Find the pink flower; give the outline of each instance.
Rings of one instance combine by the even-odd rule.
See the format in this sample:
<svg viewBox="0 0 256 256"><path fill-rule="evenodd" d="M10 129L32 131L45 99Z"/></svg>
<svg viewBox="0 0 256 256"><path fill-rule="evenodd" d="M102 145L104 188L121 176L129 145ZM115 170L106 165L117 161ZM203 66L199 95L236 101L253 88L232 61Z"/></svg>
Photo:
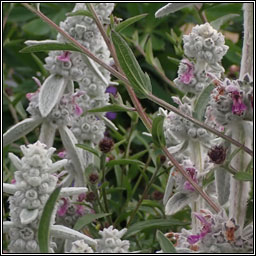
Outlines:
<svg viewBox="0 0 256 256"><path fill-rule="evenodd" d="M77 104L75 104L75 112L74 110L75 114L76 115L78 116L82 115L83 111L83 109Z"/></svg>
<svg viewBox="0 0 256 256"><path fill-rule="evenodd" d="M196 235L192 235L188 236L187 241L189 242L187 243L193 244L197 242L201 239L205 237L210 231L211 233L211 229L212 223L208 222L206 218L200 214L194 213L194 215L195 215L197 219L199 219L201 223L203 226L200 233Z"/></svg>
<svg viewBox="0 0 256 256"><path fill-rule="evenodd" d="M196 177L197 172L196 172L195 168L186 168L187 173L188 173L193 180L194 181L197 183L198 183L198 181ZM193 191L195 190L193 186L187 181L184 184L184 189L186 190Z"/></svg>
<svg viewBox="0 0 256 256"><path fill-rule="evenodd" d="M237 91L233 91L232 94L233 105L232 106L232 113L236 115L242 115L247 108L245 104L242 102L242 98L241 93L240 93Z"/></svg>
<svg viewBox="0 0 256 256"><path fill-rule="evenodd" d="M61 198L63 201L63 203L59 208L57 212L58 217L59 216L63 216L65 215L67 210L69 206L69 200L66 198Z"/></svg>
<svg viewBox="0 0 256 256"><path fill-rule="evenodd" d="M57 57L58 60L63 62L67 62L70 61L70 57L71 53L68 51L64 51L61 55Z"/></svg>
<svg viewBox="0 0 256 256"><path fill-rule="evenodd" d="M186 66L186 70L180 77L180 81L185 84L189 84L192 79L194 76L194 67L193 65L189 60L185 59L183 61L182 59L182 64L185 64Z"/></svg>
<svg viewBox="0 0 256 256"><path fill-rule="evenodd" d="M84 215L86 211L84 205L76 205L76 212L78 215L83 216Z"/></svg>
<svg viewBox="0 0 256 256"><path fill-rule="evenodd" d="M59 151L58 156L61 158L66 158L67 156L67 152L65 150L60 152Z"/></svg>
<svg viewBox="0 0 256 256"><path fill-rule="evenodd" d="M11 184L15 184L16 183L16 179L12 179L11 182Z"/></svg>

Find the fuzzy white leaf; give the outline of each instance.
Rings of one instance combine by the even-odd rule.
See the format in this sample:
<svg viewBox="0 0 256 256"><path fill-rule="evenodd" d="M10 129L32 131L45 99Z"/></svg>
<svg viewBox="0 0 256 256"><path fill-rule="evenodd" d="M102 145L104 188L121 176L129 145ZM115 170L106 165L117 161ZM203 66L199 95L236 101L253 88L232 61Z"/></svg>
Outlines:
<svg viewBox="0 0 256 256"><path fill-rule="evenodd" d="M99 78L100 79L101 79L103 83L107 86L109 85L109 83L107 79L103 76L101 72L97 66L94 61L84 54L82 54L82 58L86 64L90 67Z"/></svg>
<svg viewBox="0 0 256 256"><path fill-rule="evenodd" d="M197 192L185 193L177 192L169 199L165 207L165 214L168 215L172 215L176 213L186 206L188 205L197 199L199 195Z"/></svg>
<svg viewBox="0 0 256 256"><path fill-rule="evenodd" d="M60 43L56 40L44 40L40 41L34 40L28 40L26 41L25 42L25 43L27 46L38 45L50 43Z"/></svg>
<svg viewBox="0 0 256 256"><path fill-rule="evenodd" d="M16 226L16 224L10 221L4 221L3 224L3 233L7 233L8 232L10 228L12 228Z"/></svg>
<svg viewBox="0 0 256 256"><path fill-rule="evenodd" d="M42 116L45 117L49 114L54 107L59 101L63 95L66 85L68 81L67 79L61 76L52 74L45 80L41 88L40 87L39 98L39 109Z"/></svg>
<svg viewBox="0 0 256 256"><path fill-rule="evenodd" d="M175 2L177 3L170 3L161 8L155 13L155 17L158 18L165 16L171 13L173 13L185 7L194 4L192 3L179 3Z"/></svg>
<svg viewBox="0 0 256 256"><path fill-rule="evenodd" d="M16 155L12 153L8 153L8 156L14 166L16 170L20 170L22 165L21 161Z"/></svg>
<svg viewBox="0 0 256 256"><path fill-rule="evenodd" d="M75 170L77 185L83 187L85 184L85 178L83 172L84 174L85 165L83 157L82 149L79 148L74 145L78 144L77 140L72 132L68 127L64 126L65 127L59 127L59 131L61 136L62 142L69 156L72 160Z"/></svg>
<svg viewBox="0 0 256 256"><path fill-rule="evenodd" d="M166 187L163 199L163 203L165 206L172 192L174 184L174 180L173 175L174 169L173 167L170 171Z"/></svg>
<svg viewBox="0 0 256 256"><path fill-rule="evenodd" d="M20 213L20 218L21 224L26 225L32 222L38 217L39 211L38 209L30 210L26 209L22 209Z"/></svg>
<svg viewBox="0 0 256 256"><path fill-rule="evenodd" d="M63 188L61 189L59 197L66 197L76 195L78 195L82 193L85 193L89 190L85 187L69 187L67 188Z"/></svg>
<svg viewBox="0 0 256 256"><path fill-rule="evenodd" d="M73 240L80 240L82 239L86 241L89 245L96 246L97 242L93 239L79 232L64 226L60 225L52 225L50 228L50 232L51 236L58 238Z"/></svg>
<svg viewBox="0 0 256 256"><path fill-rule="evenodd" d="M178 145L169 147L168 150L171 154L177 153L177 152L181 151L181 148L182 150L185 146L185 143L187 146L187 141L184 141L179 144Z"/></svg>
<svg viewBox="0 0 256 256"><path fill-rule="evenodd" d="M108 127L117 131L118 129L113 122L104 116L98 116L99 118L103 120Z"/></svg>
<svg viewBox="0 0 256 256"><path fill-rule="evenodd" d="M19 139L23 136L24 136L36 128L42 121L42 119L41 118L37 119L32 118L28 118L24 120L15 125L5 132L3 136L3 147Z"/></svg>
<svg viewBox="0 0 256 256"><path fill-rule="evenodd" d="M69 187L74 179L74 175L72 174L68 174L62 181L60 184L60 186L65 187Z"/></svg>
<svg viewBox="0 0 256 256"><path fill-rule="evenodd" d="M230 192L230 176L231 176L224 168L220 167L215 171L215 178L216 186L218 201L221 204L219 205L223 205L228 201Z"/></svg>
<svg viewBox="0 0 256 256"><path fill-rule="evenodd" d="M65 166L68 162L68 160L66 159L62 159L64 160L60 160L56 162L51 165L50 173L53 173Z"/></svg>
<svg viewBox="0 0 256 256"><path fill-rule="evenodd" d="M17 190L17 189L16 185L13 184L3 183L3 192L10 194L14 194Z"/></svg>

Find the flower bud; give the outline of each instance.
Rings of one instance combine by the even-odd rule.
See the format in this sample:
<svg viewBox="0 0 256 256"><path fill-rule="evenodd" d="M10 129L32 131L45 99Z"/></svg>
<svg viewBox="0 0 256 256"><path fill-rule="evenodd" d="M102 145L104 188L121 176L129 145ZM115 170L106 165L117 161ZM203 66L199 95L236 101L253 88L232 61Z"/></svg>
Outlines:
<svg viewBox="0 0 256 256"><path fill-rule="evenodd" d="M107 153L111 151L113 146L114 146L114 142L113 139L106 137L104 138L100 141L99 146L100 150L104 153Z"/></svg>
<svg viewBox="0 0 256 256"><path fill-rule="evenodd" d="M96 184L99 179L99 177L97 173L93 173L91 174L90 174L89 178L89 182L92 184Z"/></svg>
<svg viewBox="0 0 256 256"><path fill-rule="evenodd" d="M219 145L221 146L216 146L208 152L208 155L213 163L218 164L219 164L223 163L226 157L226 150L223 146Z"/></svg>

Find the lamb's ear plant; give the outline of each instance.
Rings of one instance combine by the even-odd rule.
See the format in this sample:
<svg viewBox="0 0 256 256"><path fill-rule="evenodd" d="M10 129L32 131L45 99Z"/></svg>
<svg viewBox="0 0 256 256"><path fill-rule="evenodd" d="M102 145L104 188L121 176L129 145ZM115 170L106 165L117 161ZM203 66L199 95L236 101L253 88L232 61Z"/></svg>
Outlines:
<svg viewBox="0 0 256 256"><path fill-rule="evenodd" d="M170 84L185 94L182 98L172 97L175 107L153 95L151 77L142 70L133 52L120 31L127 26L128 20L120 25L111 14L114 8L113 3L76 3L74 9L59 26L30 4L22 4L58 32L56 40L27 41L23 52L49 51L44 67L49 73L42 83L35 79L39 89L26 95L29 102L27 111L31 116L10 128L3 136L3 146L9 145L40 126L39 140L35 143L20 147L23 155L21 159L11 152L8 157L16 169L14 184L3 183L3 191L10 194L10 221L4 222L4 229L10 236L9 252L14 253L62 252L71 253L126 253L135 246L129 241L122 238L136 220L146 203L146 195L157 177L164 185L164 181L160 176L170 169L163 197L163 209L161 213L154 208L158 215L168 218L186 208L191 210L191 226L180 230L170 231L164 235L158 230L155 237L160 244L163 252L194 253L247 253L253 251L253 224L245 224L247 204L249 196L252 159L253 105L253 80L252 76L253 64L252 59L253 45L252 4L244 3L244 41L240 75L238 80L225 79L225 70L221 63L229 48L225 43L225 36L213 27L215 23L207 23L194 26L191 33L183 36L184 57L179 63L177 78ZM105 133L107 125L113 134L120 136L118 129L107 117L105 112L110 110L119 111L136 112L152 139L153 148L163 152L168 159L167 164L159 163L151 154L146 164L128 157L133 133L129 133L124 159L111 160L118 154L111 154L112 149L118 147ZM115 200L109 200L112 194L105 189L109 186L106 176L113 165L121 191L124 181L127 185L128 200L120 209L119 215L126 206L132 206L122 223L118 216L114 223L111 207L117 208ZM142 166L141 177L145 178L147 184L141 197L136 204L128 202L139 184L132 190L127 178L134 170L117 168L116 163L125 164L136 164ZM111 81L112 74L127 91L134 106L124 105L121 98L117 99L113 86L119 83ZM170 3L155 13L156 18L164 16L191 5L191 3ZM148 99L162 107L153 115L148 115L138 99ZM58 197L58 201L49 215L42 213L48 199L57 195L54 188L61 186ZM60 141L65 150L57 155L63 159L53 163L52 157L56 135L60 137ZM97 218L89 218L88 229L84 230L80 224L88 213L105 218L106 222L98 222L101 226L97 226L92 223ZM43 233L38 222L48 218L50 237ZM151 180L146 179L144 173L150 169L152 172ZM140 240L134 233L137 246L141 249ZM149 166L151 158L155 166L153 171ZM142 18L129 20L129 24ZM169 169L159 173L167 165ZM110 104L110 97L115 104ZM200 13L205 22L206 17ZM78 231L73 227L81 227Z"/></svg>

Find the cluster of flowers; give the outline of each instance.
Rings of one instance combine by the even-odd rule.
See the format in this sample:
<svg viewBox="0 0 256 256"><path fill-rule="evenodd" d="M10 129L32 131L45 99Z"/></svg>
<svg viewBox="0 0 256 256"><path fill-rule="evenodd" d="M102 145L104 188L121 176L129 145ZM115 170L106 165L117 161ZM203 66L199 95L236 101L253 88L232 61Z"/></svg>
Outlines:
<svg viewBox="0 0 256 256"><path fill-rule="evenodd" d="M166 234L166 237L170 239L175 246L177 252L182 253L194 253L192 252L201 253L244 253L252 251L253 247L253 226L249 225L242 229L238 226L233 218L228 219L223 209L219 214L212 214L209 210L203 209L198 213L193 213L200 222L201 223L201 227L197 234L193 234L192 232L182 228L181 233L175 233L171 232Z"/></svg>

